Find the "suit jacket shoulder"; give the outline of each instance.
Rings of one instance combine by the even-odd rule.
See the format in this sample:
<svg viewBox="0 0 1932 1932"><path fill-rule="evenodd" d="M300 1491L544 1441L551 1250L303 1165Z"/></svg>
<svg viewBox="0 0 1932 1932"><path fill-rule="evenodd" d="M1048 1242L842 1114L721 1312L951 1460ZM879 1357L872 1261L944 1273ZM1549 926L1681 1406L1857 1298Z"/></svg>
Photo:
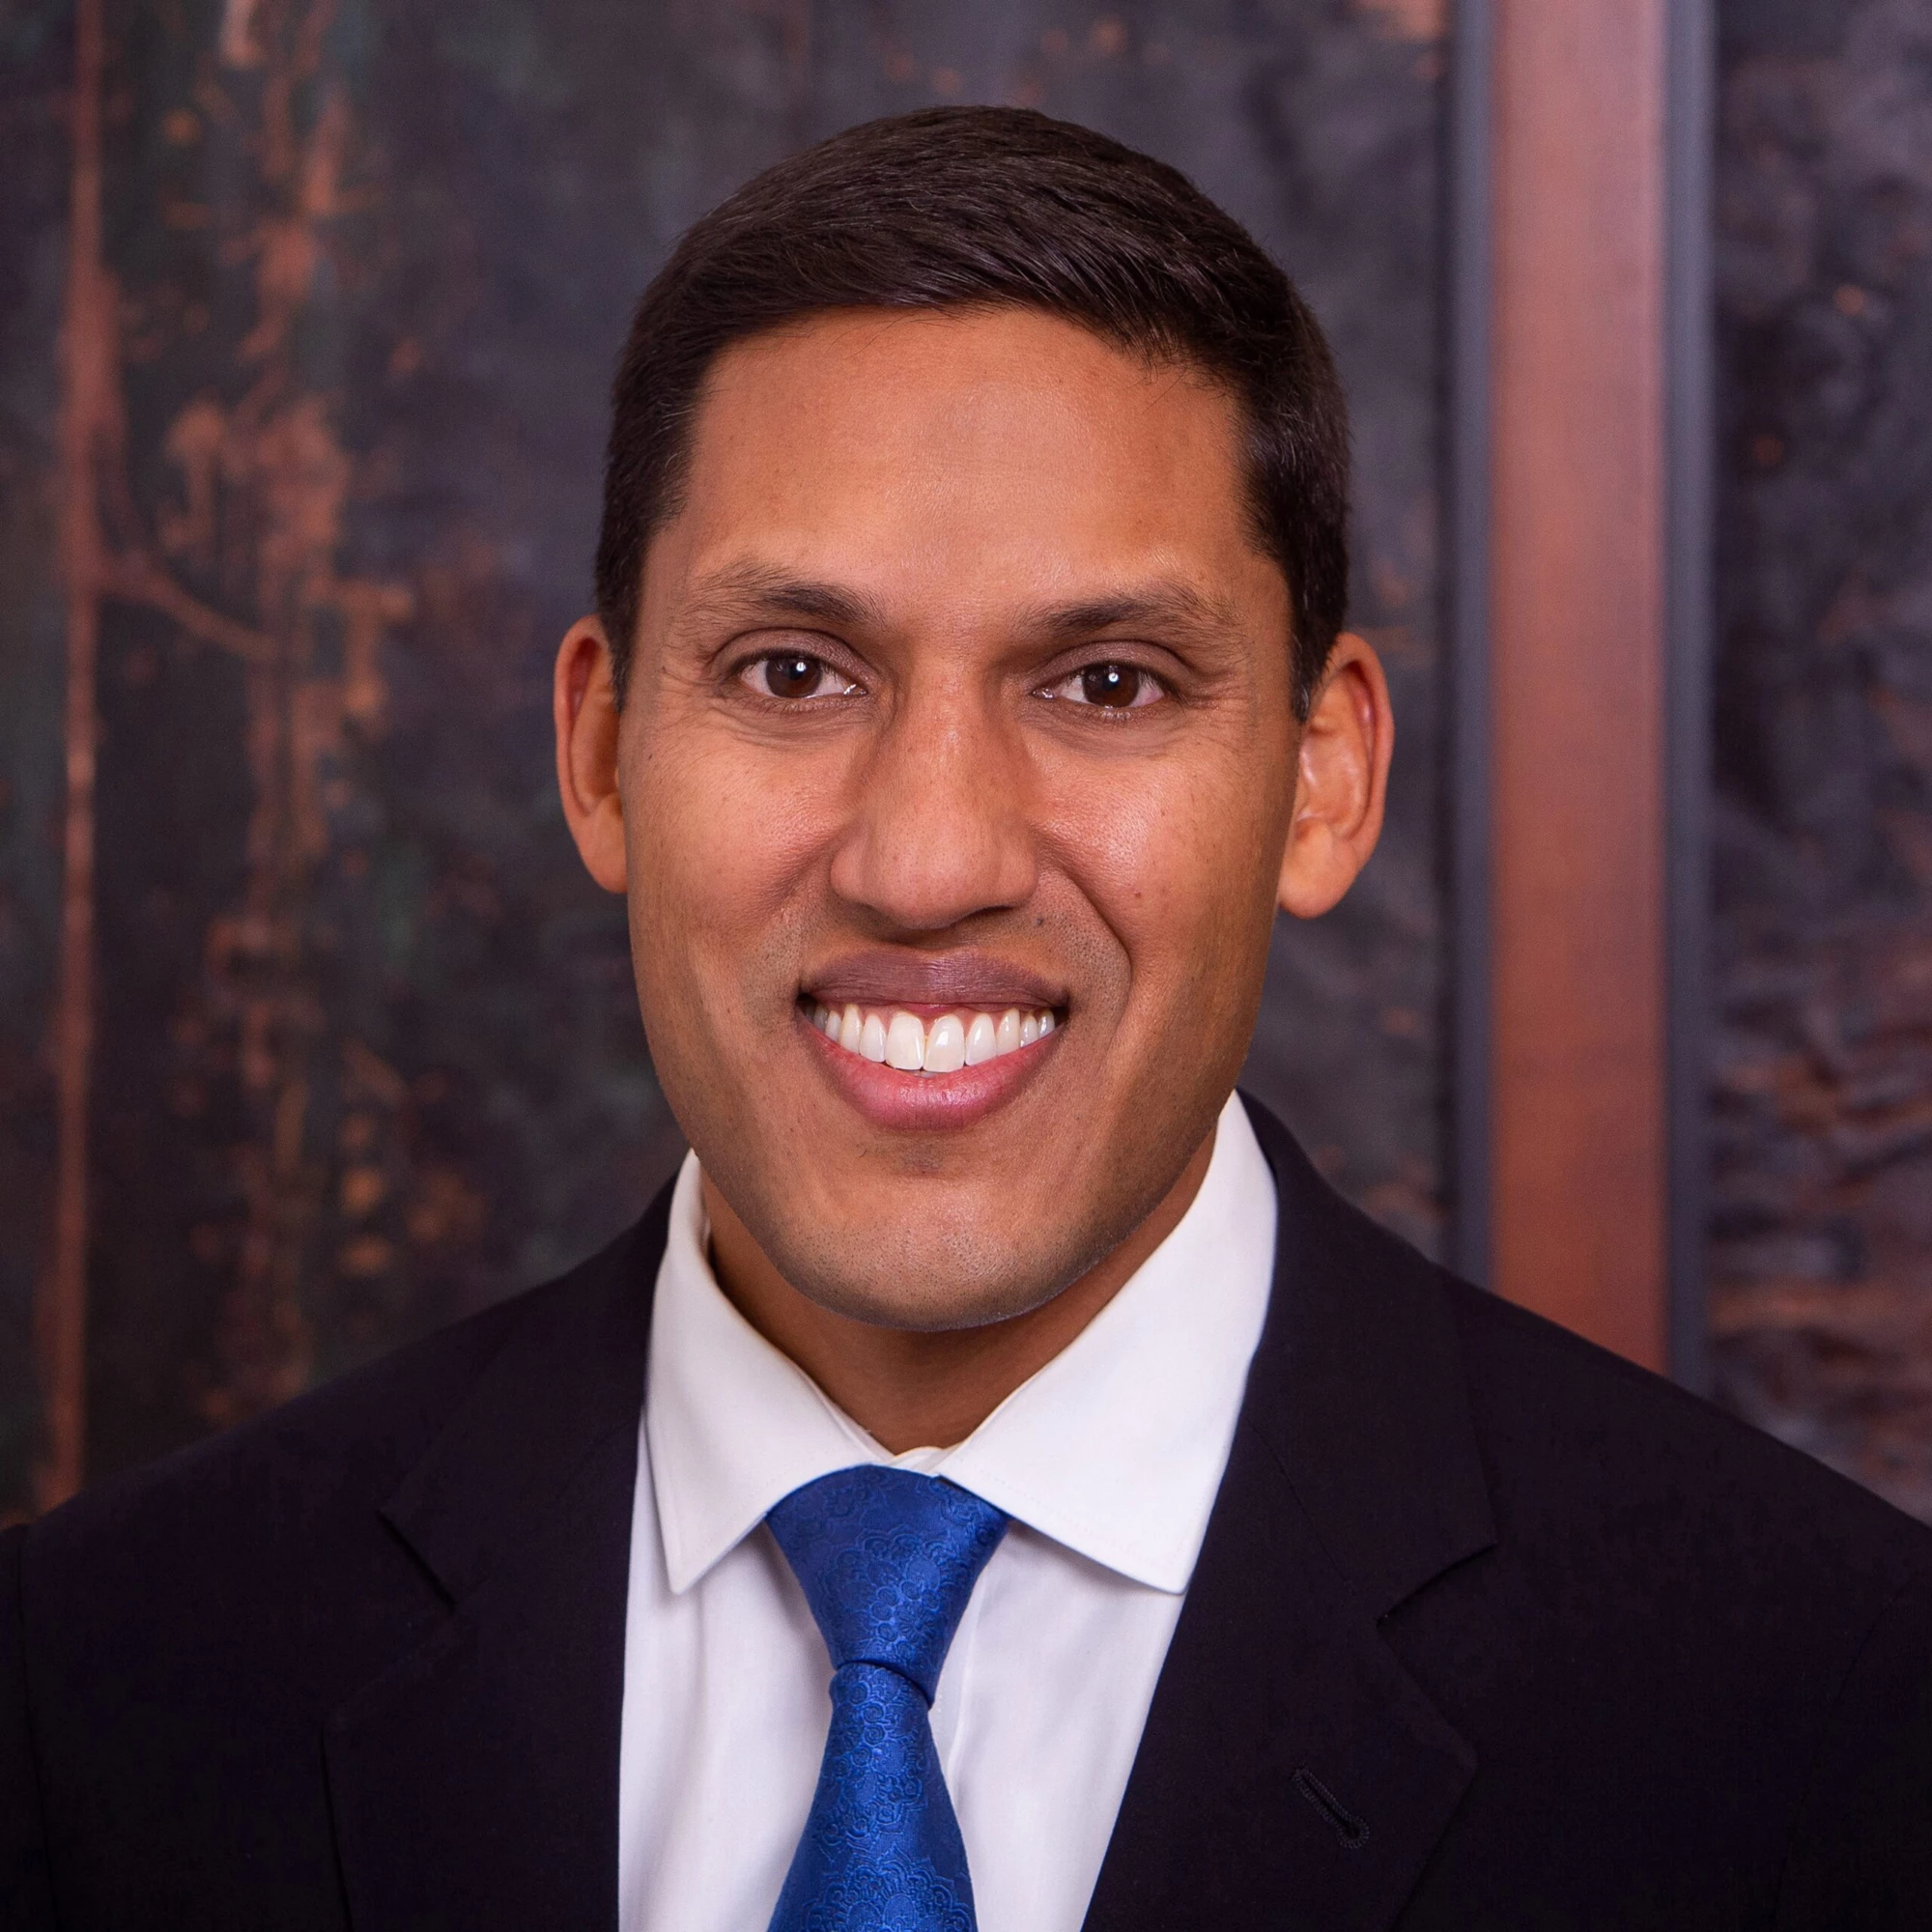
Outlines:
<svg viewBox="0 0 1932 1932"><path fill-rule="evenodd" d="M1747 1575L1762 1580L1755 1606L1772 1609L1783 1588L1827 1591L1862 1604L1923 1573L1932 1552L1932 1530L1814 1460L1658 1377L1520 1307L1445 1275L1437 1287L1454 1325L1500 1535L1528 1544L1551 1537L1648 1549L1651 1569L1670 1577L1705 1571L1736 1588Z"/></svg>
<svg viewBox="0 0 1932 1932"><path fill-rule="evenodd" d="M1735 1848L1729 1902L1747 1922L1853 1927L1932 1925L1932 1532L1813 1460L1555 1326L1456 1282L1442 1289L1454 1323L1498 1536L1492 1557L1387 1623L1389 1641L1445 1687L1444 1703L1497 1739L1492 1754L1527 1768L1553 1755L1620 1768L1611 1788L1568 1797L1552 1781L1535 1801L1524 1779L1479 1780L1469 1799L1471 1832L1509 1801L1537 1804L1549 1865L1628 1898L1637 1841L1658 1863L1652 1891L1631 1905L1666 1923L1664 1873L1699 1873L1717 1903L1712 1846ZM1559 1644L1578 1645L1585 1664L1566 1667Z"/></svg>
<svg viewBox="0 0 1932 1932"><path fill-rule="evenodd" d="M1916 1926L1932 1921L1932 1533L1816 1463L1548 1322L1454 1280L1336 1197L1276 1122L1254 1109L1282 1203L1275 1292L1226 1477L1097 1892L1093 1925L1469 1926Z"/></svg>
<svg viewBox="0 0 1932 1932"><path fill-rule="evenodd" d="M323 1742L326 1724L359 1691L444 1630L454 1602L513 1560L599 1446L636 1436L649 1296L662 1241L663 1202L639 1226L562 1279L505 1301L228 1433L91 1490L29 1529L11 1532L0 1580L0 1923L43 1924L25 1901L55 1899L62 1923L341 1925L346 1905Z"/></svg>

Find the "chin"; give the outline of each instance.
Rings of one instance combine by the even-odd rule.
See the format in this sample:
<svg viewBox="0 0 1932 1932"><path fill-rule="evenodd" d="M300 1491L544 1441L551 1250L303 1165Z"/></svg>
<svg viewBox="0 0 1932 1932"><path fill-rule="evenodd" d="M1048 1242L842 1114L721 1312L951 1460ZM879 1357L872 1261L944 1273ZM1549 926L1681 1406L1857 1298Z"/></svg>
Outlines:
<svg viewBox="0 0 1932 1932"><path fill-rule="evenodd" d="M940 1332L984 1326L1029 1314L1053 1298L1108 1250L1109 1243L1066 1242L1065 1233L1051 1255L1034 1244L1023 1251L1008 1240L987 1238L983 1224L949 1236L928 1227L886 1226L845 1231L837 1245L813 1241L809 1252L780 1253L792 1245L781 1239L769 1251L788 1281L809 1299L838 1315L872 1325L917 1332Z"/></svg>

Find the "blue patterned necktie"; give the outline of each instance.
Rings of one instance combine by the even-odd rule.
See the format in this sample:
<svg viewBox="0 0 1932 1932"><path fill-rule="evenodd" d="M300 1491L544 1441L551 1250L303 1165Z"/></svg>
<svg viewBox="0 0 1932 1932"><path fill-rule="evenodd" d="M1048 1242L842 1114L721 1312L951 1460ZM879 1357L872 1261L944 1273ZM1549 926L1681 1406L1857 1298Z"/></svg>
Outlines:
<svg viewBox="0 0 1932 1932"><path fill-rule="evenodd" d="M833 1662L831 1727L810 1811L770 1925L770 1932L976 1932L964 1844L936 1753L927 1715L944 1661L979 1574L1006 1532L1006 1515L952 1483L900 1468L873 1465L842 1470L804 1486L774 1506L767 1520L806 1595Z"/></svg>

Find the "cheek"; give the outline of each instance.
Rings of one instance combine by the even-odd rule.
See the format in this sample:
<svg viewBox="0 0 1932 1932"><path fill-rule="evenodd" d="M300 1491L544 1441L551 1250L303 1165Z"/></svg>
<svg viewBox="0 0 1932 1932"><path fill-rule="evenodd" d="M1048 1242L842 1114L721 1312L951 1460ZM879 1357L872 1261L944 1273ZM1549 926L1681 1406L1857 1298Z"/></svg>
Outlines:
<svg viewBox="0 0 1932 1932"><path fill-rule="evenodd" d="M1269 788L1238 772L1177 758L1131 773L1107 772L1064 793L1055 836L1088 896L1126 949L1137 982L1196 982L1231 951L1249 947L1271 926L1278 854L1268 857L1270 828L1278 812Z"/></svg>
<svg viewBox="0 0 1932 1932"><path fill-rule="evenodd" d="M646 970L700 973L719 989L744 977L745 968L768 961L824 845L831 819L828 776L789 763L781 776L719 734L690 728L641 742L628 765L625 790L628 855Z"/></svg>

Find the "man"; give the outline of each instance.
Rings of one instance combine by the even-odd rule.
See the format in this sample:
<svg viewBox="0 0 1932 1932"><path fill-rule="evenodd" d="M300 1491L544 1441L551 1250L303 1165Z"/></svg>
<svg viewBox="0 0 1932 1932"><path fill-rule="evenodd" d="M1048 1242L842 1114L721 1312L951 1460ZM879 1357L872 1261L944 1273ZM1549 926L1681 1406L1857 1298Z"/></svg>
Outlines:
<svg viewBox="0 0 1932 1932"><path fill-rule="evenodd" d="M695 1154L638 1228L568 1277L15 1533L5 1548L0 1805L11 1923L73 1926L865 1928L1899 1926L1932 1924L1932 1537L1870 1497L1639 1372L1450 1279L1333 1196L1276 1122L1230 1095L1256 1013L1272 918L1333 906L1376 844L1392 736L1374 653L1343 632L1346 426L1326 349L1289 283L1238 228L1165 167L1039 116L973 108L870 125L771 171L696 227L642 301L617 383L595 616L565 638L554 679L559 783L582 860L627 904L653 1063Z"/></svg>

